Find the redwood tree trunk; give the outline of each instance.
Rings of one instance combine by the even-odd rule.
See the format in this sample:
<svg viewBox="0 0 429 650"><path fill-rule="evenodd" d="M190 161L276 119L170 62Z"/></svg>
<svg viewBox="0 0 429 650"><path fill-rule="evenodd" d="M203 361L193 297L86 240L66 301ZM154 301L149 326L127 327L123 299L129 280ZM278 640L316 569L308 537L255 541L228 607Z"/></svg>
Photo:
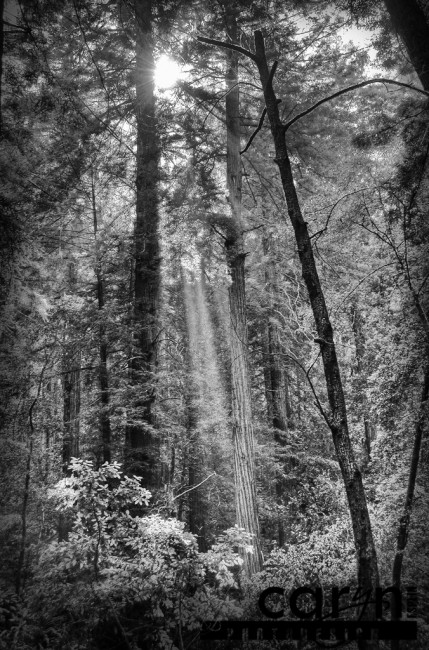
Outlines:
<svg viewBox="0 0 429 650"><path fill-rule="evenodd" d="M152 30L152 0L135 0L136 30L136 122L137 126L136 181L136 218L134 235L135 241L134 308L134 349L131 364L131 380L133 385L138 387L141 397L134 402L134 420L128 424L126 434L126 451L125 458L127 471L141 476L147 489L156 488L160 482L159 459L159 440L154 430L155 373L157 360L158 315L160 287L159 221L158 198L158 188L160 151L155 108L153 39Z"/></svg>
<svg viewBox="0 0 429 650"><path fill-rule="evenodd" d="M231 320L230 335L231 360L232 403L234 456L234 470L237 525L253 535L254 552L245 556L245 571L250 575L262 569L262 557L256 495L254 452L254 436L249 375L244 265L245 261L241 236L237 236L235 240L227 243L227 259L232 281L229 290L230 316Z"/></svg>
<svg viewBox="0 0 429 650"><path fill-rule="evenodd" d="M275 161L278 165L290 219L295 235L302 271L303 279L307 288L316 326L318 336L315 342L320 346L324 369L330 412L328 419L347 495L353 530L358 563L358 583L360 588L367 591L376 587L379 583L377 559L364 489L361 474L355 460L349 434L345 400L333 336L333 331L318 273L306 222L304 221L295 187L290 161L286 144L285 130L279 116L278 103L272 85L266 58L264 41L261 32L255 32L256 61L264 91L264 96L276 153ZM362 643L362 647L371 647L370 643ZM367 610L366 615L371 617L371 612Z"/></svg>
<svg viewBox="0 0 429 650"><path fill-rule="evenodd" d="M279 294L277 280L277 270L274 260L275 256L274 243L271 234L263 238L264 255L266 259L265 266L265 280L269 301L269 307L266 326L266 340L267 346L265 363L266 367L265 376L268 407L268 412L270 416L270 424L274 429L274 437L277 443L283 448L287 442L289 404L288 403L288 386L284 363L283 350L281 343L279 327L276 322L276 317L280 307ZM282 475L290 472L289 461L280 450L277 460L283 471L278 472L275 481L276 496L279 507L278 528L278 541L279 547L283 546L287 539L287 529L285 518L282 513L289 500L289 495L286 491L286 483Z"/></svg>
<svg viewBox="0 0 429 650"><path fill-rule="evenodd" d="M254 436L249 373L245 286L245 259L241 221L241 176L239 99L238 78L238 58L237 53L227 50L227 85L230 90L226 97L227 149L227 185L232 216L231 223L225 242L227 263L231 276L231 284L229 288L232 401L236 514L237 525L253 535L254 552L245 554L245 569L249 576L262 569L262 557L256 495L254 452ZM237 24L235 16L228 12L227 23L228 35L234 42L237 38Z"/></svg>

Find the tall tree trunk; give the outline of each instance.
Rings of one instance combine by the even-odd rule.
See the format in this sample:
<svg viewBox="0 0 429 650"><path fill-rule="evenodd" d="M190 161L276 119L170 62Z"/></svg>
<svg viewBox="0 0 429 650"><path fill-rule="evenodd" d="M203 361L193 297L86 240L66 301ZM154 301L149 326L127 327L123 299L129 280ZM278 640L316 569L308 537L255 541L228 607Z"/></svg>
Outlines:
<svg viewBox="0 0 429 650"><path fill-rule="evenodd" d="M263 238L263 248L265 260L265 282L269 300L269 310L267 315L266 332L267 351L265 363L268 372L264 371L266 376L269 405L268 411L271 417L271 425L274 429L274 436L277 443L283 448L287 442L288 416L290 409L288 402L288 386L284 363L283 351L281 343L279 327L276 322L276 314L279 310L279 300L277 278L277 271L274 259L275 255L272 235L270 234ZM281 548L286 541L285 521L282 513L282 507L287 504L289 495L285 492L285 482L282 474L289 472L288 462L280 450L277 461L282 468L276 476L275 483L277 502L280 507L280 514L278 520L278 543Z"/></svg>
<svg viewBox="0 0 429 650"><path fill-rule="evenodd" d="M136 185L135 260L134 291L134 310L135 348L131 362L131 378L133 386L138 386L141 397L135 404L137 415L133 422L128 424L126 432L126 449L125 458L127 471L142 476L146 488L153 489L160 485L159 440L154 430L155 373L157 361L158 318L160 287L160 267L158 189L160 150L155 108L153 38L152 31L152 0L135 0L136 34L136 120L137 126Z"/></svg>
<svg viewBox="0 0 429 650"><path fill-rule="evenodd" d="M257 64L263 88L267 112L275 147L275 161L278 165L290 219L295 235L302 271L303 279L307 288L316 326L318 336L315 342L320 346L324 369L330 412L327 418L332 435L347 495L353 530L358 563L358 583L360 588L367 591L378 586L379 581L377 560L371 526L361 474L355 460L348 429L346 406L333 336L333 331L323 292L318 274L307 226L302 214L294 182L290 161L286 144L285 131L279 115L278 102L272 86L272 73L268 68L263 37L260 31L255 31L256 55L254 59ZM360 647L376 647L370 642L362 642ZM371 617L372 611L364 611L364 617Z"/></svg>
<svg viewBox="0 0 429 650"><path fill-rule="evenodd" d="M25 560L25 553L27 541L27 525L28 507L30 495L31 470L33 459L34 438L35 432L33 420L33 412L41 392L43 377L45 371L46 365L42 369L39 379L37 393L30 406L29 411L29 429L30 429L27 446L27 454L25 474L23 500L21 514L21 532L20 547L16 577L16 592L19 596L23 583L23 575Z"/></svg>
<svg viewBox="0 0 429 650"><path fill-rule="evenodd" d="M105 326L100 320L99 329L99 375L100 397L101 406L99 410L99 420L102 448L102 454L103 462L111 462L111 428L109 412L109 404L110 400L109 389L109 381L107 364L108 358L108 348L106 330ZM104 288L104 280L102 268L102 263L97 236L98 232L98 225L101 217L99 209L96 204L95 184L94 171L92 174L92 204L96 259L95 266L98 308L101 320L103 317L101 313L105 305Z"/></svg>
<svg viewBox="0 0 429 650"><path fill-rule="evenodd" d="M393 26L403 41L412 64L424 89L429 92L429 18L427 2L419 4L416 0L384 0L387 9L391 18ZM427 362L423 381L419 416L415 426L413 447L406 495L402 514L400 518L396 543L396 550L392 572L392 584L399 589L401 584L404 553L407 544L414 499L415 488L418 471L420 453L425 422L427 418L427 401L429 397L429 366ZM427 315L422 306L419 295L413 288L409 272L408 266L401 265L414 300L426 337L429 341L429 328ZM391 618L395 621L398 617L395 600L392 598ZM399 650L400 644L399 640L395 639L391 643L391 650ZM429 354L426 344L426 355ZM404 230L405 240L407 236Z"/></svg>
<svg viewBox="0 0 429 650"><path fill-rule="evenodd" d="M69 474L68 467L72 457L79 458L80 452L81 377L82 351L77 322L73 321L64 323L64 333L62 357L62 370L61 377L62 381L63 423L62 456L62 466L64 477ZM79 281L79 263L74 255L75 247L82 245L82 234L83 230L82 209L78 209L70 225L71 237L62 243L62 247L67 268L67 289L73 296L76 291ZM67 539L71 528L71 519L65 515L59 514L59 541Z"/></svg>
<svg viewBox="0 0 429 650"><path fill-rule="evenodd" d="M394 28L397 32L404 43L406 48L411 62L425 90L429 92L429 25L425 15L417 0L384 0L386 7L391 19Z"/></svg>
<svg viewBox="0 0 429 650"><path fill-rule="evenodd" d="M392 585L400 589L404 554L408 539L411 517L413 506L416 481L418 472L419 460L423 434L428 414L429 384L429 363L427 363L424 376L421 396L419 416L415 426L414 439L407 490L403 511L400 519L397 537L396 550L393 566L392 575ZM396 620L399 618L394 597L392 600L391 620ZM400 645L399 640L393 639L391 645L391 650L399 650Z"/></svg>
<svg viewBox="0 0 429 650"><path fill-rule="evenodd" d="M62 448L63 474L67 474L71 458L79 456L80 418L81 400L81 346L77 338L76 330L74 325L65 324L64 345L62 359L63 418L63 441ZM78 280L78 271L76 261L69 257L65 257L68 268L68 281L71 292L75 291ZM81 226L80 215L72 223L73 233L78 233ZM75 242L80 240L78 234Z"/></svg>
<svg viewBox="0 0 429 650"><path fill-rule="evenodd" d="M402 572L404 554L408 540L412 512L413 508L415 488L418 472L420 454L424 429L427 421L429 393L429 320L421 302L419 294L413 287L408 267L402 266L425 334L426 344L425 348L426 364L423 381L419 411L419 415L415 425L414 438L408 481L407 491L402 513L399 522L396 544L396 551L392 571L392 583L396 588L401 588ZM393 621L398 618L395 599L392 598L391 616ZM391 644L391 650L399 650L400 644L398 640L394 639Z"/></svg>
<svg viewBox="0 0 429 650"><path fill-rule="evenodd" d="M367 386L365 355L365 338L363 330L362 315L357 300L353 298L351 306L351 319L353 332L355 341L356 359L355 365L356 375L355 380L356 388L355 403L357 401L364 428L364 438L362 447L364 458L364 465L367 465L371 457L371 445L373 437L373 427L370 420L368 402L366 394Z"/></svg>
<svg viewBox="0 0 429 650"><path fill-rule="evenodd" d="M231 365L235 492L237 525L253 535L254 552L245 554L245 569L249 576L262 569L262 556L256 494L254 454L254 436L249 373L245 286L245 259L241 220L241 179L239 98L238 77L238 54L228 49L227 56L227 87L229 91L226 97L227 147L227 185L232 217L232 223L225 241L227 263L231 276L231 284L229 288ZM227 29L229 37L233 42L237 40L237 23L235 15L227 8Z"/></svg>
<svg viewBox="0 0 429 650"><path fill-rule="evenodd" d="M265 266L265 282L269 300L269 310L266 327L267 331L268 355L268 364L270 379L272 426L279 431L287 433L288 425L288 413L290 409L288 402L288 387L280 335L279 327L276 321L276 313L279 309L279 299L275 264L273 259L274 253L274 246L271 234L263 238L264 255L266 259Z"/></svg>
<svg viewBox="0 0 429 650"><path fill-rule="evenodd" d="M270 355L270 350L268 334L268 327L264 327L262 333L263 359L263 367L264 383L266 406L266 415L269 426L273 426L274 414L273 394L271 380L271 372L269 363Z"/></svg>

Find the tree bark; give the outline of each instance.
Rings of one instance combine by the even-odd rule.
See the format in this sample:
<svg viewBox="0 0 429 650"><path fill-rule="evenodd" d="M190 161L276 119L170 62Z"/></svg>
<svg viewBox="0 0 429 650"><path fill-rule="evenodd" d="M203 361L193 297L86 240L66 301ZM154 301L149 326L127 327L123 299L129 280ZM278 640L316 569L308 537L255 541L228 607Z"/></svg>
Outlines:
<svg viewBox="0 0 429 650"><path fill-rule="evenodd" d="M429 92L429 24L423 11L416 0L384 0L385 5L389 14L394 28L397 32L404 43L406 48L411 62L425 90Z"/></svg>
<svg viewBox="0 0 429 650"><path fill-rule="evenodd" d="M25 560L25 553L27 541L27 527L28 507L30 496L31 470L33 459L34 437L35 431L33 421L33 412L41 392L43 377L45 371L46 365L42 369L39 379L39 382L36 396L32 402L29 409L29 427L30 431L29 435L25 474L23 500L21 514L21 521L22 525L21 530L20 548L16 576L16 592L19 596L23 582L23 575Z"/></svg>
<svg viewBox="0 0 429 650"><path fill-rule="evenodd" d="M266 107L275 147L275 161L278 165L290 219L295 235L303 277L309 296L318 335L316 343L320 346L326 383L330 412L328 420L347 495L353 530L358 563L358 583L360 588L367 591L378 586L379 581L377 560L371 526L361 474L355 460L349 434L346 407L340 373L333 336L333 331L315 261L311 242L306 223L303 218L294 182L290 161L286 144L285 131L279 115L278 102L272 86L272 75L275 69L270 72L267 63L264 41L261 32L255 31L256 61L263 88ZM367 610L363 617L371 617L371 612ZM362 647L371 647L370 642L361 644Z"/></svg>
<svg viewBox="0 0 429 650"><path fill-rule="evenodd" d="M269 310L266 327L267 331L268 356L267 363L269 369L270 385L270 397L272 417L272 426L279 431L283 432L287 432L288 428L288 412L291 410L287 403L288 391L287 379L284 362L282 358L282 348L279 328L275 320L275 314L280 309L275 265L272 258L274 254L273 247L272 236L270 235L263 238L263 245L264 255L266 259L265 266L265 282L267 291L269 298Z"/></svg>
<svg viewBox="0 0 429 650"><path fill-rule="evenodd" d="M159 457L159 440L154 430L155 373L157 362L157 341L159 330L158 320L160 285L160 265L158 192L160 150L155 108L153 40L152 29L152 0L135 0L136 34L136 122L137 126L136 183L136 218L134 236L135 242L134 307L134 336L135 348L131 362L131 381L134 386L138 386L142 397L135 403L137 417L127 425L125 463L127 471L142 477L147 489L155 489L160 484Z"/></svg>
<svg viewBox="0 0 429 650"><path fill-rule="evenodd" d="M225 242L227 264L231 275L231 284L229 289L231 365L234 462L236 513L237 525L253 535L253 553L244 555L245 569L249 576L262 569L262 556L256 494L254 450L254 436L248 358L248 342L245 288L245 259L241 221L241 176L239 99L238 76L238 57L235 52L227 50L227 87L229 91L226 97L227 149L227 186L232 218ZM227 30L231 41L237 41L237 22L235 16L227 11Z"/></svg>
<svg viewBox="0 0 429 650"><path fill-rule="evenodd" d="M274 430L275 441L283 448L287 442L288 422L288 416L290 409L288 402L288 383L282 356L282 348L279 328L275 320L276 313L280 309L277 280L277 273L274 261L274 246L271 234L263 238L263 248L265 260L265 280L266 288L269 298L269 310L267 315L266 332L266 340L267 346L264 375L265 375L268 410L271 419L270 423ZM289 462L281 453L277 455L279 464L283 465L283 470L277 473L275 484L277 502L280 507L288 504L289 494L285 493L285 482L283 478L283 472L287 474L289 470ZM281 548L286 543L287 533L284 519L280 513L278 520L278 543Z"/></svg>

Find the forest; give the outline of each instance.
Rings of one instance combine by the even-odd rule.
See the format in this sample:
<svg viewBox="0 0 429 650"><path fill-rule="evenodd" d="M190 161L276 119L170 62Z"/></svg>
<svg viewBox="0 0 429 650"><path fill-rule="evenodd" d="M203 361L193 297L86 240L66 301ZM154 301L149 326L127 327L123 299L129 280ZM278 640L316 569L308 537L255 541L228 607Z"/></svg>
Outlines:
<svg viewBox="0 0 429 650"><path fill-rule="evenodd" d="M0 0L0 169L0 648L7 650L202 650L349 648L353 650L425 650L429 647L428 438L429 350L429 0Z"/></svg>

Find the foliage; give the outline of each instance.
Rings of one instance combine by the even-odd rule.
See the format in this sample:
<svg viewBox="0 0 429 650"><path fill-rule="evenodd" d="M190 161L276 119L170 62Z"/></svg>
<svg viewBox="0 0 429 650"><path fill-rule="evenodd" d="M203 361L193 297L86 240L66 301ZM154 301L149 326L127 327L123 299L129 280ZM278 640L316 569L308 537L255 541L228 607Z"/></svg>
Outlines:
<svg viewBox="0 0 429 650"><path fill-rule="evenodd" d="M118 463L104 464L96 471L90 461L73 459L70 468L71 475L60 481L50 495L62 515L71 518L73 525L67 541L55 541L42 545L37 566L17 618L15 605L10 611L9 629L1 636L5 647L16 648L34 647L39 641L47 647L56 648L96 647L116 647L121 644L148 644L154 648L176 647L180 636L195 633L201 620L232 617L240 612L233 599L239 592L238 578L243 561L238 551L248 549L248 536L237 528L226 531L206 554L198 554L195 536L184 531L184 524L174 519L164 519L159 514L138 515L131 512L147 509L150 493L142 487L139 478L124 476Z"/></svg>

